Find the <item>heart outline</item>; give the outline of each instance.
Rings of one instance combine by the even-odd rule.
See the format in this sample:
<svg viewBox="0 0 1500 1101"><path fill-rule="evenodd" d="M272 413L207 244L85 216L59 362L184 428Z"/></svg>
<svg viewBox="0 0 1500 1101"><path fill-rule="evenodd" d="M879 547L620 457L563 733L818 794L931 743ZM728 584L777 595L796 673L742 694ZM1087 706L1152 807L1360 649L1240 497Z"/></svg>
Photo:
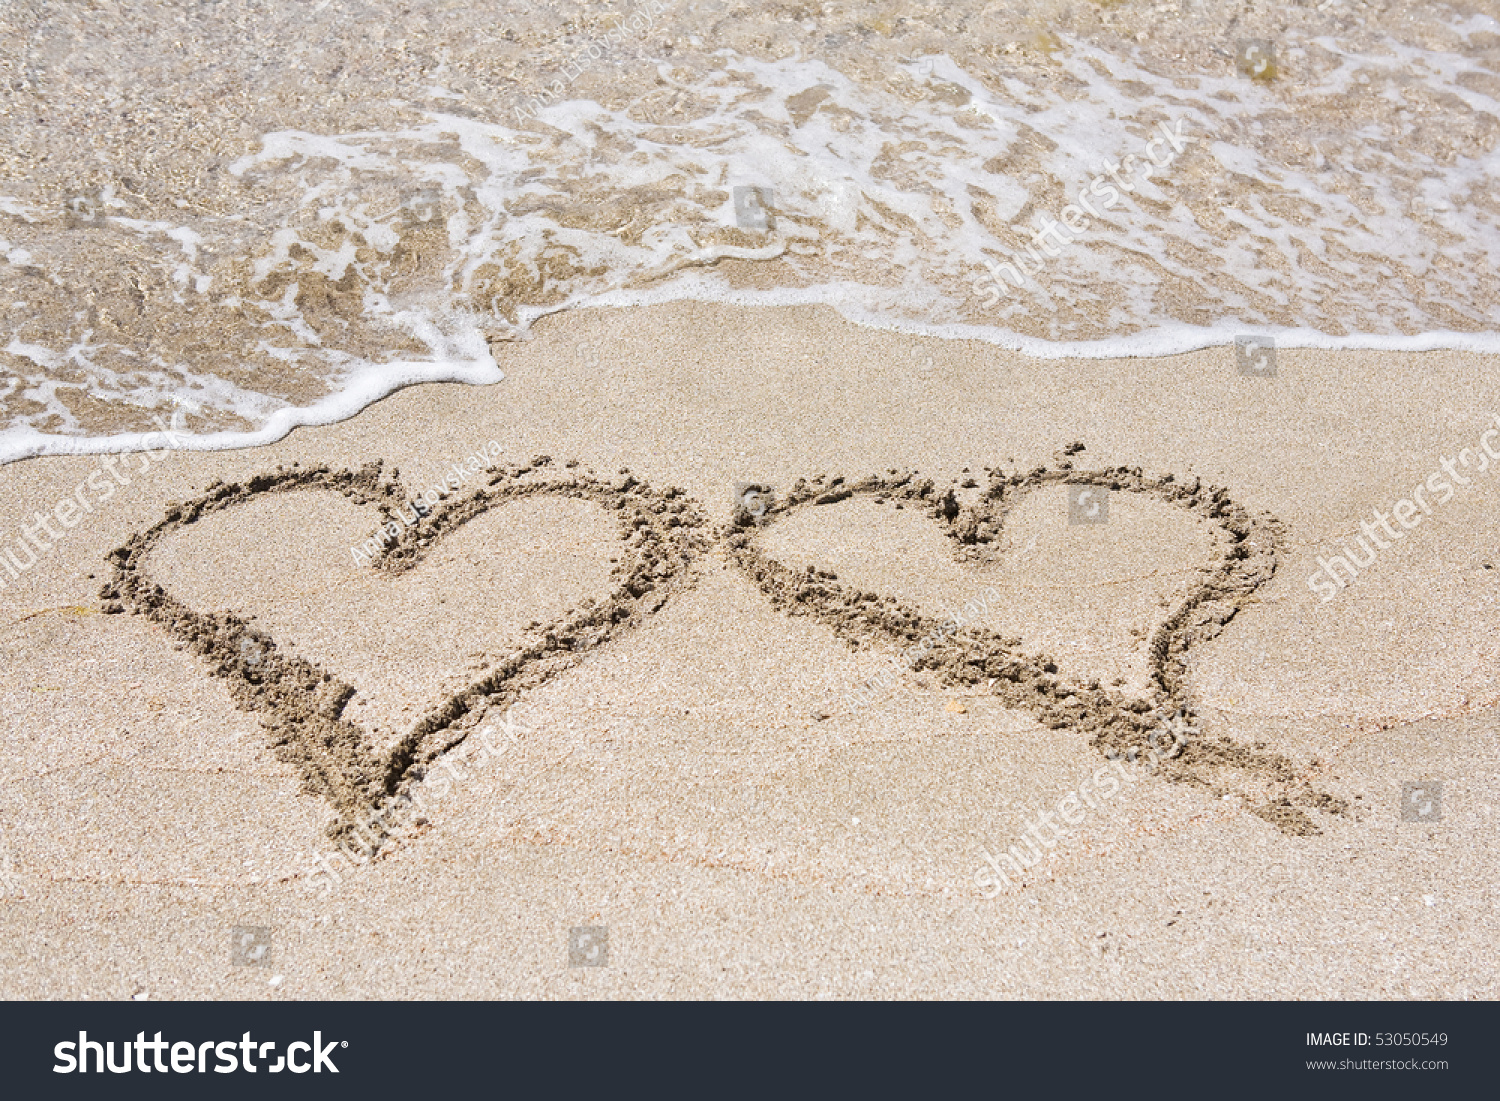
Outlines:
<svg viewBox="0 0 1500 1101"><path fill-rule="evenodd" d="M1134 762L1167 723L1191 722L1196 716L1188 684L1188 654L1193 645L1216 636L1274 575L1285 539L1283 526L1272 516L1254 517L1221 487L1181 483L1172 475L1148 476L1137 466L1084 471L1065 461L1058 468L1038 467L1026 474L990 470L990 484L974 506L961 506L952 487L940 494L934 481L915 472L872 475L854 484L841 477L799 481L758 515L738 507L724 533L731 559L780 611L813 617L856 647L873 639L901 643L938 639L910 665L915 670L932 670L950 687L973 687L986 679L1005 707L1031 711L1044 725L1090 733L1092 745L1110 757L1123 756ZM795 571L772 558L760 544L759 533L797 510L865 496L925 505L959 547L997 544L1006 515L1025 494L1053 485L1088 485L1141 494L1211 520L1228 538L1228 550L1217 557L1217 570L1185 596L1153 632L1147 653L1155 701L1126 700L1093 681L1070 681L1047 654L1025 654L1019 641L974 626L943 630L940 621L897 599L841 585L832 570ZM1279 792L1250 811L1287 835L1304 836L1321 832L1299 805L1338 815L1350 813L1346 801L1310 788L1290 758L1235 744L1222 735L1217 744L1198 739L1153 762L1153 771L1170 780L1201 786L1220 798L1231 792L1210 777L1225 768L1260 772Z"/></svg>
<svg viewBox="0 0 1500 1101"><path fill-rule="evenodd" d="M627 472L613 484L575 473L552 479L528 478L552 463L545 455L527 465L495 471L482 486L441 500L379 551L369 565L394 577L413 569L450 534L497 505L530 497L559 496L588 499L620 515L622 560L610 574L620 579L603 602L587 600L564 611L539 630L540 641L524 644L484 675L435 705L383 756L371 746L363 728L341 716L358 690L315 662L285 653L275 639L232 610L194 611L154 581L144 566L161 539L205 516L231 509L266 494L311 489L338 491L359 505L376 504L389 520L408 498L395 471L385 480L380 461L355 470L294 466L234 483L215 482L190 502L168 504L163 519L109 554L114 576L100 589L105 613L141 613L210 664L210 674L225 679L237 707L258 714L277 756L299 769L305 790L328 799L337 814L329 833L337 842L381 822L391 807L409 801L408 792L433 761L461 743L489 709L508 707L525 692L574 667L606 641L640 625L692 581L697 554L706 547L703 521L690 497L676 487L657 492ZM359 842L374 850L392 832L387 824ZM254 663L243 660L247 648L258 654Z"/></svg>

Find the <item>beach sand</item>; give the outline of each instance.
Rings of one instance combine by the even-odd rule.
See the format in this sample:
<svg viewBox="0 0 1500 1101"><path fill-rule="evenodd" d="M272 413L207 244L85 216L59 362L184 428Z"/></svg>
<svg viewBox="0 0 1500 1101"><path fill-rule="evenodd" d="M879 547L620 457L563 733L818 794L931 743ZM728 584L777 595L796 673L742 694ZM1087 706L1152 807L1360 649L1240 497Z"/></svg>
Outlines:
<svg viewBox="0 0 1500 1101"><path fill-rule="evenodd" d="M1495 363L1467 354L1279 351L1274 378L1241 375L1233 347L1162 359L1038 361L983 345L860 329L826 309L679 305L571 312L539 323L530 341L495 346L504 383L411 387L340 423L245 452L166 451L76 522L37 565L1 591L0 996L9 998L934 997L989 998L1496 998L1500 578L1495 474L1474 472L1325 603L1307 582L1325 558L1479 440L1500 411ZM378 460L418 494L477 454L525 471L503 484L592 478L592 496L517 495L441 537L409 571L378 571L350 554L376 531L374 505L322 488L260 494L167 533L150 553L151 578L187 607L256 617L244 676L297 658L358 690L345 716L369 729L370 760L383 759L413 724L530 646L542 655L531 680L505 682L517 734L476 755L478 710L453 728L471 735L413 784L425 807L370 862L317 864L339 805L261 726L292 712L241 709L247 695L158 617L108 613L109 553L215 482L240 483L282 467L356 469ZM1067 463L1075 473L1124 467L1218 487L1276 550L1275 575L1247 586L1179 655L1195 724L1188 750L1156 771L1105 759L1097 700L1150 696L1151 638L1229 545L1206 492L1197 510L1124 487L1110 493L1107 523L1069 523ZM792 570L826 570L854 589L1046 651L1070 683L1100 682L1075 723L1049 727L1028 690L902 663L900 639L789 610L746 571L750 545ZM759 484L785 502L800 479L860 479L894 470L933 479L932 495L866 494L734 524L736 486ZM955 543L933 516L950 484L964 509L980 501L993 469L1023 475L1045 466L1063 480L1023 495L985 542ZM993 898L975 877L1043 811L1090 783L1096 796L1043 859ZM101 461L71 456L0 468L0 499L14 524L73 495ZM609 603L629 555L610 501L686 556L646 594ZM597 648L548 651L545 625L585 600L632 611ZM606 927L606 964L570 967L570 933ZM231 963L236 928L271 946L256 967ZM1099 769L1130 774L1112 795L1092 781ZM960 631L945 654L982 645Z"/></svg>

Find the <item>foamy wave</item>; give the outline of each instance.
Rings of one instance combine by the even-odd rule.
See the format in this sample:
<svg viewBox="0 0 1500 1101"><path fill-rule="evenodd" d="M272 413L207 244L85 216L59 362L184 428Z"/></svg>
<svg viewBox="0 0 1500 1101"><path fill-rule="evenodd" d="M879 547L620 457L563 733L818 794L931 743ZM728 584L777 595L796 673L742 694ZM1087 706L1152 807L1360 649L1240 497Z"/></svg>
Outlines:
<svg viewBox="0 0 1500 1101"><path fill-rule="evenodd" d="M275 439L297 424L328 423L412 381L500 379L485 342L519 338L540 315L581 306L629 306L688 298L754 304L825 303L860 324L985 341L1040 357L1182 353L1254 333L1293 347L1499 350L1500 232L1488 182L1500 171L1500 80L1463 45L1500 27L1478 16L1448 28L1460 46L1426 49L1389 39L1357 51L1327 35L1285 47L1274 81L1235 72L1171 72L1145 58L1057 35L1044 76L1017 67L968 72L947 54L893 59L878 82L815 58L769 61L722 49L660 64L652 81L609 105L587 99L477 113L445 87L419 125L336 134L277 131L227 168L245 201L236 215L186 217L107 188L48 210L0 195L0 401L10 415L0 457L139 447L141 432L103 434L78 412L77 396L147 411L193 402L197 445L222 448ZM775 290L745 289L744 264L776 265Z"/></svg>

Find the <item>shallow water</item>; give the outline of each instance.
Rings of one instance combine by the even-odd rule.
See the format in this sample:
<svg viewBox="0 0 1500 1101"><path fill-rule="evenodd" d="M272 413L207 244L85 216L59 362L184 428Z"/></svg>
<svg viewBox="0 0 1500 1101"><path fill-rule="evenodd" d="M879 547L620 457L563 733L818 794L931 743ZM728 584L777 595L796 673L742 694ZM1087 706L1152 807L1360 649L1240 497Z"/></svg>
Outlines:
<svg viewBox="0 0 1500 1101"><path fill-rule="evenodd" d="M0 14L0 457L128 447L169 418L210 448L279 436L294 424L341 419L403 384L424 379L499 380L489 343L523 338L535 318L564 308L690 297L735 302L821 302L862 323L976 338L1043 356L1166 353L1267 333L1286 345L1496 348L1500 205L1488 184L1500 167L1500 25L1491 6L1112 2L778 5L702 3L460 5L218 1L97 10L24 2Z"/></svg>

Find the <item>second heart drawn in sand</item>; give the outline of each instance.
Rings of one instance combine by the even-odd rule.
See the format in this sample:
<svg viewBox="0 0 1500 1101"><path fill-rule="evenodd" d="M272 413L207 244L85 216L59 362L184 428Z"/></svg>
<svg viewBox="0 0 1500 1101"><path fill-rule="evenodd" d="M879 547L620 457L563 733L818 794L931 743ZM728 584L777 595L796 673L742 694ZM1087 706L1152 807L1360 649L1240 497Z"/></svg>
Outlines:
<svg viewBox="0 0 1500 1101"><path fill-rule="evenodd" d="M1274 519L1252 517L1222 490L1124 468L1085 473L1064 465L1010 476L996 470L977 503L969 505L914 474L798 482L789 495L754 513L741 507L724 533L732 562L750 576L778 610L817 618L851 643L930 642L913 665L958 688L984 684L1006 707L1029 711L1046 726L1087 732L1101 751L1135 758L1165 721L1194 714L1187 681L1189 649L1216 634L1275 572L1280 535ZM503 709L663 607L673 593L691 584L695 557L708 546L696 505L680 490L655 491L626 473L611 483L572 473L549 474L550 459L494 473L485 485L444 501L395 538L372 563L393 578L418 566L444 538L499 504L558 496L591 501L618 518L622 555L603 601L586 600L544 625L463 689L443 699L388 747L380 747L348 714L357 689L317 663L291 654L237 611L195 611L154 581L145 566L164 538L203 518L268 494L302 490L333 491L392 516L405 501L406 493L375 464L358 471L291 468L236 484L217 483L192 502L170 506L163 520L111 554L116 573L102 591L106 610L142 613L209 662L241 708L258 713L278 755L298 767L309 790L328 799L339 816L335 836L369 822L405 795L437 757L458 745L492 707ZM1008 511L1027 494L1047 485L1093 485L1152 498L1205 519L1221 533L1219 558L1150 637L1150 690L1146 696L1109 690L1094 680L1069 678L1045 655L1023 651L1020 640L970 626L951 628L902 601L841 584L831 570L793 570L772 558L762 546L763 529L804 508L865 496L926 511L945 532L960 555L993 553ZM1291 760L1220 737L1191 739L1156 771L1165 778L1228 794L1236 775L1273 791L1253 812L1289 835L1317 832L1305 809L1345 814L1343 802L1310 789Z"/></svg>
<svg viewBox="0 0 1500 1101"><path fill-rule="evenodd" d="M1158 733L1196 724L1187 675L1190 649L1216 635L1275 573L1281 534L1274 518L1252 516L1221 488L1177 481L1171 474L1153 478L1134 467L1082 472L1064 460L1057 469L1038 468L1024 475L993 470L976 503L964 506L953 489L943 490L915 473L870 477L858 482L826 478L799 482L782 499L758 498L755 510L739 507L725 534L734 561L781 611L818 619L851 644L895 645L907 651L912 670L935 674L947 687L968 688L984 685L1005 707L1031 712L1045 726L1090 734L1092 743L1107 755L1160 761L1159 775L1225 796L1247 785L1265 793L1251 811L1289 835L1318 833L1308 810L1345 815L1346 802L1310 788L1295 763L1282 755L1238 744L1222 734L1164 741ZM994 560L1008 513L1028 495L1049 486L1096 486L1164 503L1209 523L1220 534L1217 558L1149 636L1146 693L1110 690L1094 680L1067 676L1050 656L1023 648L1022 640L936 616L891 596L869 592L812 563L795 570L774 558L766 547L767 529L807 509L862 498L926 513L939 524L960 560Z"/></svg>

